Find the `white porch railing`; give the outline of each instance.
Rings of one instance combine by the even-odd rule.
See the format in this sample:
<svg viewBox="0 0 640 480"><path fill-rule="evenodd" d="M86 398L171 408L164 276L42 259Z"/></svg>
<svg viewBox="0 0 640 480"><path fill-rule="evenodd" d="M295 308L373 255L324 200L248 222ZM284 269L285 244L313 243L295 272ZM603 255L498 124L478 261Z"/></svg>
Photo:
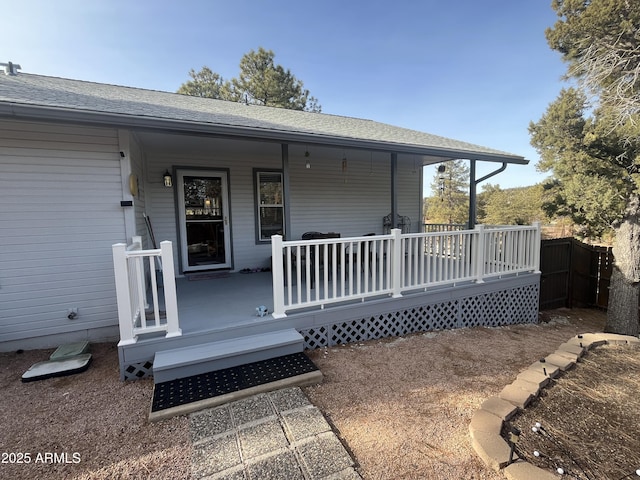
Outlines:
<svg viewBox="0 0 640 480"><path fill-rule="evenodd" d="M159 249L141 250L141 237L133 237L130 247L122 243L112 245L120 332L120 345L136 343L138 335L157 332L166 332L166 337L180 336L182 331L179 327L172 246L170 241L162 241ZM158 287L156 276L156 262L158 262L162 270L163 285L162 290ZM165 313L160 311L159 294L161 290L164 296ZM151 296L151 304L148 300L147 291Z"/></svg>
<svg viewBox="0 0 640 480"><path fill-rule="evenodd" d="M468 226L465 224L455 224L433 223L423 223L423 232L426 233L440 232L459 231L465 230Z"/></svg>
<svg viewBox="0 0 640 480"><path fill-rule="evenodd" d="M489 278L539 271L540 225L537 223L531 226L477 227L473 230L406 234L395 228L389 235L298 241L284 241L278 234L272 237L272 264L274 307L273 317L285 317L287 311L309 307L320 306L387 295L398 297L407 292L436 286L451 285L467 282L483 282Z"/></svg>

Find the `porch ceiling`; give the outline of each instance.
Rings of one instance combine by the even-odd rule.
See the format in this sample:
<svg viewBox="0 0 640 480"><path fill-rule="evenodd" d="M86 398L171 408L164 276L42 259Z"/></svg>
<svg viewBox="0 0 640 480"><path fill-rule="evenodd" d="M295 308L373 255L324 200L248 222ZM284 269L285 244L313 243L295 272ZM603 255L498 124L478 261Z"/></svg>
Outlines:
<svg viewBox="0 0 640 480"><path fill-rule="evenodd" d="M195 135L186 133L180 134L174 133L168 134L145 130L137 132L138 138L141 142L145 151L179 155L200 154L205 151L211 151L213 141L220 139L220 136L202 135ZM430 165L460 158L449 155L427 155L415 153L411 156L423 165ZM249 154L254 148L256 153L264 153L264 142L254 138L234 139L234 141L244 141ZM308 143L306 144L294 144L293 148L299 148L303 151L311 147L329 150L333 149L340 150L341 155L345 147L337 145L316 145ZM273 142L274 153L280 155L279 143ZM374 151L380 153L380 148L370 150L352 147L353 150L360 150L364 152ZM382 152L390 154L392 150ZM379 160L378 156L373 160ZM387 155L385 159L390 159ZM366 153L368 159L369 153Z"/></svg>

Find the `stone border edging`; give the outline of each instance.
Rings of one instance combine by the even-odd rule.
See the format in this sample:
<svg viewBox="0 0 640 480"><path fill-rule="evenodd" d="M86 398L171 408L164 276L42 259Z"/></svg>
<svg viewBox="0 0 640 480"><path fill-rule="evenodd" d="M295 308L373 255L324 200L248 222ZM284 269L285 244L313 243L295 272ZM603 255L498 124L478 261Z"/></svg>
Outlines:
<svg viewBox="0 0 640 480"><path fill-rule="evenodd" d="M587 333L573 337L559 346L557 350L543 359L534 363L516 377L515 381L508 385L496 396L486 399L472 417L469 428L473 448L486 465L496 471L502 471L508 480L557 480L557 476L518 458L508 466L511 449L509 444L501 435L503 423L511 419L519 410L527 407L531 402L550 381L562 372L569 370L588 350L604 344L619 344L640 343L639 337L607 333Z"/></svg>

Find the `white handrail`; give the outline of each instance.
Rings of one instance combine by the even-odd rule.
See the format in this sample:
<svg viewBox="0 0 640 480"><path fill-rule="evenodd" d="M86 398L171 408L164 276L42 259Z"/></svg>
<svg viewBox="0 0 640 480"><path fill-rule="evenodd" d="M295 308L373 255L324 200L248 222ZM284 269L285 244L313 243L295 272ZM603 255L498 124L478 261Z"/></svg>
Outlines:
<svg viewBox="0 0 640 480"><path fill-rule="evenodd" d="M172 247L171 241L162 241L160 249L141 250L141 237L134 237L131 246L120 243L112 246L120 333L120 345L134 344L140 334L166 332L167 337L182 335L179 325ZM158 286L155 267L157 260L162 269L163 281L162 291ZM165 314L164 319L160 310L160 291L164 296ZM152 303L148 303L147 291L150 290Z"/></svg>
<svg viewBox="0 0 640 480"><path fill-rule="evenodd" d="M473 230L404 234L397 228L388 235L292 241L284 241L280 235L272 236L272 259L274 310L273 317L278 318L285 316L287 311L309 307L320 306L381 296L400 297L410 291L469 282L483 283L487 279L530 272L539 273L540 223L529 226L493 226L489 228L479 225Z"/></svg>

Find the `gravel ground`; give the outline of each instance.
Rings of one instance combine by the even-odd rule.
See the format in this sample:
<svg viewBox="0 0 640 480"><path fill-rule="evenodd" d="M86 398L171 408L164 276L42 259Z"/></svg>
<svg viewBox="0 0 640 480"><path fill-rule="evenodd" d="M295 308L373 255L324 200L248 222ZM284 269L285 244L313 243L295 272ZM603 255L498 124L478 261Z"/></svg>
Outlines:
<svg viewBox="0 0 640 480"><path fill-rule="evenodd" d="M549 323L538 325L524 325L496 328L476 328L420 334L402 338L388 339L313 351L310 356L325 375L323 384L304 389L310 398L337 428L341 437L353 453L359 465L359 471L364 479L504 479L502 475L487 468L476 455L470 444L468 426L474 412L486 398L498 394L506 384L511 383L522 369L553 351L561 344L577 333L602 330L605 317L601 312L589 310L553 311Z"/></svg>
<svg viewBox="0 0 640 480"><path fill-rule="evenodd" d="M359 471L365 479L496 479L503 478L484 467L471 448L468 437L468 424L472 414L485 398L496 394L526 366L549 353L575 333L602 330L604 314L589 310L553 311L550 323L497 328L481 328L436 332L312 351L310 355L326 377L322 385L304 389L312 402L320 408L334 426L356 459ZM52 350L17 353L0 353L0 387L3 391L0 436L0 479L176 479L189 478L192 451L187 417L180 417L152 424L147 421L153 386L153 381L119 382L117 350L114 344L92 345L93 362L88 371L77 375L21 384L20 377L33 363L47 359ZM15 463L21 454L23 463Z"/></svg>
<svg viewBox="0 0 640 480"><path fill-rule="evenodd" d="M92 348L93 362L87 371L76 375L26 383L21 383L20 376L33 364L47 359L53 350L40 350L21 353L0 353L0 388L2 392L2 427L0 431L0 479L147 479L180 479L189 477L191 451L187 417L180 417L154 424L147 423L153 387L152 380L121 382L119 378L118 356L115 344L93 344Z"/></svg>

